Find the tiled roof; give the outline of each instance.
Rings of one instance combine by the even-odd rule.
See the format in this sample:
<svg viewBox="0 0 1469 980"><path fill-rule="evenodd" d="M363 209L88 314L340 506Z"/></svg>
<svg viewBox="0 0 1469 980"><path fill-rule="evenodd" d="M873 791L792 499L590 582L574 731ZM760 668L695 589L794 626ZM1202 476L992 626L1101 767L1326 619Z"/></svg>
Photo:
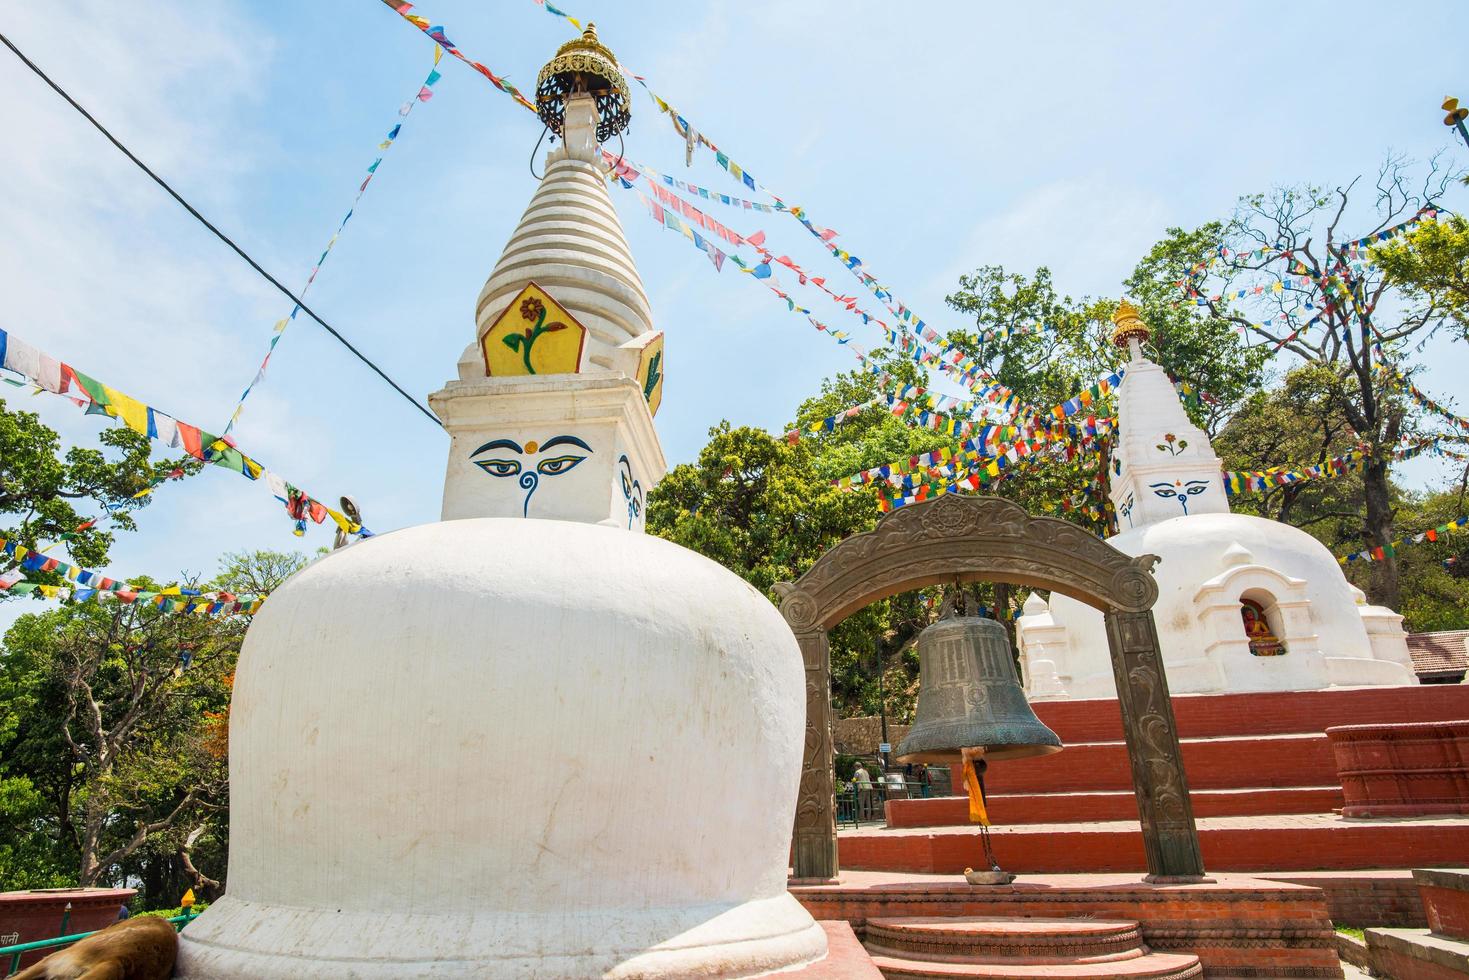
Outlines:
<svg viewBox="0 0 1469 980"><path fill-rule="evenodd" d="M1469 636L1469 629L1408 635L1407 642L1416 672L1421 676L1451 673L1464 673L1469 667L1469 651L1466 647L1466 640Z"/></svg>

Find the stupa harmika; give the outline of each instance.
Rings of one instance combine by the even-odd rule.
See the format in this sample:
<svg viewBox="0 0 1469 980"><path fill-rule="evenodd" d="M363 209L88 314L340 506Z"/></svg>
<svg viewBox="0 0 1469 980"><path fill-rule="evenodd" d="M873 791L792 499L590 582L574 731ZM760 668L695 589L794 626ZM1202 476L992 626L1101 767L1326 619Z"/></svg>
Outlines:
<svg viewBox="0 0 1469 980"><path fill-rule="evenodd" d="M626 113L626 93L611 57L589 28L542 71L541 92L562 88L564 139L478 300L477 338L458 363L458 377L429 398L451 435L441 522L378 535L315 562L271 596L247 633L236 677L230 732L231 832L228 892L181 935L181 975L192 980L288 978L756 976L824 956L825 933L785 889L804 728L804 672L796 642L774 605L715 562L642 532L645 495L666 469L651 415L661 395L662 340L605 186L597 130Z"/></svg>
<svg viewBox="0 0 1469 980"><path fill-rule="evenodd" d="M1128 555L1154 554L1162 559L1153 571L1161 593L1154 611L1170 689L1173 694L1318 689L1334 686L1415 684L1400 614L1365 603L1363 593L1348 582L1339 563L1322 543L1303 531L1279 522L1230 512L1219 461L1205 433L1190 422L1164 369L1144 357L1139 346L1149 335L1134 307L1124 301L1116 314L1114 340L1131 351L1118 394L1118 438L1109 493L1122 530L1108 541ZM1100 611L1055 593L1047 602L1033 593L1016 628L1031 699L1113 697L1117 688Z"/></svg>

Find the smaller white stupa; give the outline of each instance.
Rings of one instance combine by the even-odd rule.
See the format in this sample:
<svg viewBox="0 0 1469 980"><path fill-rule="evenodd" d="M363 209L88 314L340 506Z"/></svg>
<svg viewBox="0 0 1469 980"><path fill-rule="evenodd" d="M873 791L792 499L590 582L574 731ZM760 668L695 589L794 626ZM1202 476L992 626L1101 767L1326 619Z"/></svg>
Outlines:
<svg viewBox="0 0 1469 980"><path fill-rule="evenodd" d="M1166 371L1143 356L1140 345L1150 335L1132 305L1124 301L1116 312L1114 340L1131 354L1118 394L1118 437L1109 492L1121 529L1108 542L1128 555L1159 555L1154 573L1160 590L1154 613L1171 691L1176 694L1320 689L1332 686L1416 684L1400 615L1386 608L1366 605L1363 593L1348 582L1338 561L1321 542L1299 529L1269 519L1230 513L1220 462L1204 432L1190 422ZM1116 697L1116 685L1101 612L1056 593L1047 602L1034 593L1027 601L1016 630L1031 699Z"/></svg>

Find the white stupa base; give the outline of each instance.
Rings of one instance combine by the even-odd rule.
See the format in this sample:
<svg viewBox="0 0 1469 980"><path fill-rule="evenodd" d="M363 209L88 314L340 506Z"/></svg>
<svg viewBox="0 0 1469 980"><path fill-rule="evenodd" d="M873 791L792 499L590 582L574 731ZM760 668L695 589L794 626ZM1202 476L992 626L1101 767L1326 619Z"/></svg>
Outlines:
<svg viewBox="0 0 1469 980"><path fill-rule="evenodd" d="M1410 685L1416 683L1399 614L1365 605L1330 551L1303 530L1251 515L1208 513L1170 519L1120 533L1108 541L1125 554L1160 556L1154 574L1160 593L1153 611L1171 693L1200 694L1314 690L1336 687ZM1022 658L1027 662L1028 696L1038 700L1108 698L1116 697L1116 683L1102 612L1057 592L1047 602L1034 597L1017 623ZM1283 644L1279 656L1253 655L1241 616L1241 604L1248 598L1264 607L1271 631Z"/></svg>
<svg viewBox="0 0 1469 980"><path fill-rule="evenodd" d="M799 647L784 620L763 594L710 560L656 537L591 524L546 520L476 518L423 525L380 535L318 559L278 588L252 622L238 661L230 723L231 837L227 896L190 925L181 942L181 976L194 980L492 977L745 977L805 964L825 953L825 935L785 885L802 749L804 682Z"/></svg>
<svg viewBox="0 0 1469 980"><path fill-rule="evenodd" d="M428 914L344 912L271 906L223 898L181 935L178 976L192 980L306 980L399 980L403 978L755 977L821 958L827 950L825 933L788 893L726 909L714 908L605 913L522 913L455 911Z"/></svg>

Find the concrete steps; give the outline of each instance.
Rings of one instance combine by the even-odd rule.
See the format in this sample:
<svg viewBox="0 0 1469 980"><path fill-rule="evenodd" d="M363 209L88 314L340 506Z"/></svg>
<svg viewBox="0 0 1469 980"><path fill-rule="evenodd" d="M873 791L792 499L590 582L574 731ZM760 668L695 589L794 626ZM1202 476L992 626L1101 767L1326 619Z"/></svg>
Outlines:
<svg viewBox="0 0 1469 980"><path fill-rule="evenodd" d="M1203 976L1198 956L1186 953L1153 953L1144 944L1141 929L1137 921L1039 917L1025 918L995 917L909 917L868 919L865 944L875 964L887 980L930 978L986 978L990 980L1019 980L1023 978L1062 977L1084 980L1144 980L1188 980Z"/></svg>

